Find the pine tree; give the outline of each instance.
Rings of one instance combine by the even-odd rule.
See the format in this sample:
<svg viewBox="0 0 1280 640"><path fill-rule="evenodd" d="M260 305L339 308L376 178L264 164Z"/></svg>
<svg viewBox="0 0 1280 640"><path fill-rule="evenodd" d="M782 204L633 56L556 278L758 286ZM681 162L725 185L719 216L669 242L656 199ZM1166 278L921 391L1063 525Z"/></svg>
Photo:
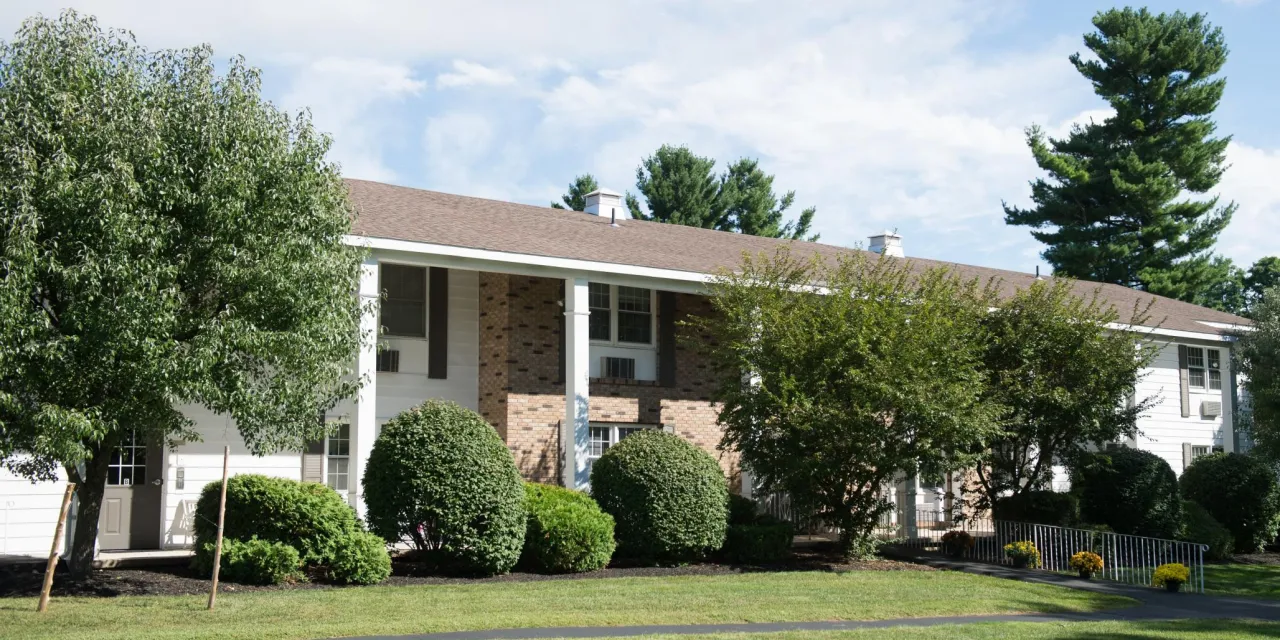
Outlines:
<svg viewBox="0 0 1280 640"><path fill-rule="evenodd" d="M713 229L722 229L727 221L719 196L719 181L713 172L715 160L695 155L685 146L662 145L652 156L645 159L636 171L637 188L646 200L649 212L642 210L636 197L628 192L626 202L633 218Z"/></svg>
<svg viewBox="0 0 1280 640"><path fill-rule="evenodd" d="M586 206L586 195L598 189L598 184L593 175L587 173L576 177L569 187L567 193L562 196L563 204L555 202L550 203L551 208L562 209L566 208L576 211L584 211Z"/></svg>
<svg viewBox="0 0 1280 640"><path fill-rule="evenodd" d="M816 210L813 206L803 210L797 220L783 224L782 219L787 209L795 202L795 191L789 191L780 198L772 190L774 176L764 173L755 159L743 158L730 166L721 181L720 198L724 204L726 216L726 227L743 234L769 237L817 241L818 235L807 236Z"/></svg>
<svg viewBox="0 0 1280 640"><path fill-rule="evenodd" d="M1228 276L1223 261L1215 261L1209 250L1234 213L1235 203L1219 205L1217 198L1194 199L1216 186L1225 168L1222 160L1230 137L1213 137L1217 126L1210 118L1223 94L1226 79L1215 77L1228 56L1221 30L1210 25L1202 14L1158 14L1128 8L1097 13L1092 22L1098 31L1084 36L1085 45L1097 56L1095 61L1074 53L1069 60L1116 112L1104 121L1075 126L1065 139L1051 139L1035 125L1028 130L1028 142L1037 163L1049 176L1031 182L1034 208L1026 209L1005 205L1006 223L1031 227L1033 236L1049 246L1041 255L1054 267L1055 273L1095 281L1115 283L1190 301Z"/></svg>

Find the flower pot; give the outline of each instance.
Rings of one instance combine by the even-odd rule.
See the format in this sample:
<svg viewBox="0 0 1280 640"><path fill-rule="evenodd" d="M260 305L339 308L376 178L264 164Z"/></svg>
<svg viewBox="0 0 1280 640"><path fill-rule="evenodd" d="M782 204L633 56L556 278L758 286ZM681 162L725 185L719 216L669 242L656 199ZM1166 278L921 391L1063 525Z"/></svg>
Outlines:
<svg viewBox="0 0 1280 640"><path fill-rule="evenodd" d="M1019 569L1024 569L1028 567L1029 563L1029 558L1025 557L1013 557L1012 560L1013 567Z"/></svg>
<svg viewBox="0 0 1280 640"><path fill-rule="evenodd" d="M1165 583L1165 587L1168 592L1175 593L1179 592L1182 585L1183 584L1179 582L1168 581Z"/></svg>
<svg viewBox="0 0 1280 640"><path fill-rule="evenodd" d="M1085 569L1078 570L1078 576L1082 579L1087 580L1091 579L1093 572Z"/></svg>
<svg viewBox="0 0 1280 640"><path fill-rule="evenodd" d="M944 546L944 553L948 556L954 558L961 558L964 554L965 548L960 545L949 544Z"/></svg>

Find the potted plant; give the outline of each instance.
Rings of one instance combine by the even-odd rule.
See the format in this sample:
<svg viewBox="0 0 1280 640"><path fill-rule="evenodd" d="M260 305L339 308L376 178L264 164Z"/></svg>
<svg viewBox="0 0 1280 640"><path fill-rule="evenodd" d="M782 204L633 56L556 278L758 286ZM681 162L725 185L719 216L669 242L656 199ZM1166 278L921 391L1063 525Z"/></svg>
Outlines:
<svg viewBox="0 0 1280 640"><path fill-rule="evenodd" d="M1094 573L1101 571L1104 565L1101 556L1095 553L1088 551L1082 551L1072 555L1069 561L1069 566L1073 569L1077 570L1080 578L1087 580L1091 578Z"/></svg>
<svg viewBox="0 0 1280 640"><path fill-rule="evenodd" d="M1153 586L1158 587L1164 586L1167 591L1175 593L1179 591L1182 585L1189 580L1190 573L1188 567L1180 563L1169 563L1158 566L1154 574Z"/></svg>
<svg viewBox="0 0 1280 640"><path fill-rule="evenodd" d="M966 551L974 547L975 541L972 535L967 532L959 530L951 530L944 534L941 539L944 552L951 557L961 557Z"/></svg>
<svg viewBox="0 0 1280 640"><path fill-rule="evenodd" d="M1040 562L1040 553L1032 542L1023 540L1025 541L1015 541L1004 546L1005 555L1011 560L1014 568L1035 568L1039 566Z"/></svg>

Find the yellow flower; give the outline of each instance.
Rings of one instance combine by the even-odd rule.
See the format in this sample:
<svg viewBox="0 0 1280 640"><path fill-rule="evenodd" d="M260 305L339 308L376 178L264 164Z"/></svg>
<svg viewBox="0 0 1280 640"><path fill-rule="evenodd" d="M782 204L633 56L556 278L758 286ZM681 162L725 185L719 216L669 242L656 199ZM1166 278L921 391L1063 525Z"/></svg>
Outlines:
<svg viewBox="0 0 1280 640"><path fill-rule="evenodd" d="M1190 574L1189 568L1180 563L1171 563L1161 565L1155 570L1153 581L1153 586L1160 587L1169 584L1181 584L1185 583L1189 580Z"/></svg>
<svg viewBox="0 0 1280 640"><path fill-rule="evenodd" d="M1015 541L1004 546L1004 551L1007 557L1014 559L1025 558L1027 561L1027 566L1034 568L1039 566L1040 562L1040 553L1032 541Z"/></svg>
<svg viewBox="0 0 1280 640"><path fill-rule="evenodd" d="M1102 558L1098 554L1087 551L1082 551L1072 555L1069 561L1069 566L1078 571L1086 571L1095 573L1101 571L1104 565Z"/></svg>

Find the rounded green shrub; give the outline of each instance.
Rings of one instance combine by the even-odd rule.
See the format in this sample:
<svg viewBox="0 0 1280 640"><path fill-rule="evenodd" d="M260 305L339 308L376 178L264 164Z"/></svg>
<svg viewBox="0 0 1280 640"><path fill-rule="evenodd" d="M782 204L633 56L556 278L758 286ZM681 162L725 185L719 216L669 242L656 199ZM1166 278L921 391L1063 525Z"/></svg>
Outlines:
<svg viewBox="0 0 1280 640"><path fill-rule="evenodd" d="M728 483L717 462L708 453L675 435L656 430L646 430L632 434L608 450L594 463L591 474L592 493L602 509L615 519L618 556L645 563L687 562L699 559L723 546L727 522Z"/></svg>
<svg viewBox="0 0 1280 640"><path fill-rule="evenodd" d="M324 485L253 474L232 476L228 481L224 533L224 538L245 541L255 538L264 541L285 543L297 549L304 564L328 564L332 558L336 542L360 528L355 512L338 493ZM193 527L196 549L214 541L217 533L218 511L221 482L215 481L205 486L197 503Z"/></svg>
<svg viewBox="0 0 1280 640"><path fill-rule="evenodd" d="M543 573L577 573L597 570L606 567L615 549L613 517L606 513L586 494L560 487L527 482L525 486L526 495L527 525L520 565L528 570Z"/></svg>
<svg viewBox="0 0 1280 640"><path fill-rule="evenodd" d="M220 578L230 582L258 585L271 585L295 581L301 577L301 561L299 552L289 544L258 539L241 540L224 537L220 561ZM213 561L215 543L207 542L197 548L195 566L203 573L211 573Z"/></svg>
<svg viewBox="0 0 1280 640"><path fill-rule="evenodd" d="M993 517L998 520L1068 527L1073 526L1079 522L1080 516L1079 502L1075 495L1047 490L1031 490L997 500L993 509Z"/></svg>
<svg viewBox="0 0 1280 640"><path fill-rule="evenodd" d="M1275 539L1280 522L1280 485L1274 467L1261 459L1247 454L1219 453L1198 457L1183 473L1180 483L1183 496L1200 504L1220 523L1233 533L1235 552L1248 553L1257 551Z"/></svg>
<svg viewBox="0 0 1280 640"><path fill-rule="evenodd" d="M329 566L329 575L332 580L343 583L367 585L382 582L391 574L391 559L384 539L370 532L358 531L338 540L335 549L333 559Z"/></svg>
<svg viewBox="0 0 1280 640"><path fill-rule="evenodd" d="M1184 522L1179 536L1180 540L1207 545L1208 549L1205 554L1208 560L1224 560L1229 558L1234 547L1234 536L1231 531L1220 523L1201 505L1191 500L1183 500Z"/></svg>
<svg viewBox="0 0 1280 640"><path fill-rule="evenodd" d="M1170 539L1176 536L1182 524L1182 508L1176 475L1165 460L1150 452L1128 448L1122 448L1089 455L1074 469L1072 478L1073 490L1079 497L1081 516L1086 522L1107 525L1117 533Z"/></svg>
<svg viewBox="0 0 1280 640"><path fill-rule="evenodd" d="M738 494L730 493L728 503L728 525L741 524L754 524L757 520L759 514L756 501Z"/></svg>
<svg viewBox="0 0 1280 640"><path fill-rule="evenodd" d="M385 424L370 453L363 480L370 529L391 543L408 542L425 561L444 571L475 575L493 575L508 572L520 558L526 526L525 489L511 454L496 432L481 416L454 403L432 400L400 414Z"/></svg>

